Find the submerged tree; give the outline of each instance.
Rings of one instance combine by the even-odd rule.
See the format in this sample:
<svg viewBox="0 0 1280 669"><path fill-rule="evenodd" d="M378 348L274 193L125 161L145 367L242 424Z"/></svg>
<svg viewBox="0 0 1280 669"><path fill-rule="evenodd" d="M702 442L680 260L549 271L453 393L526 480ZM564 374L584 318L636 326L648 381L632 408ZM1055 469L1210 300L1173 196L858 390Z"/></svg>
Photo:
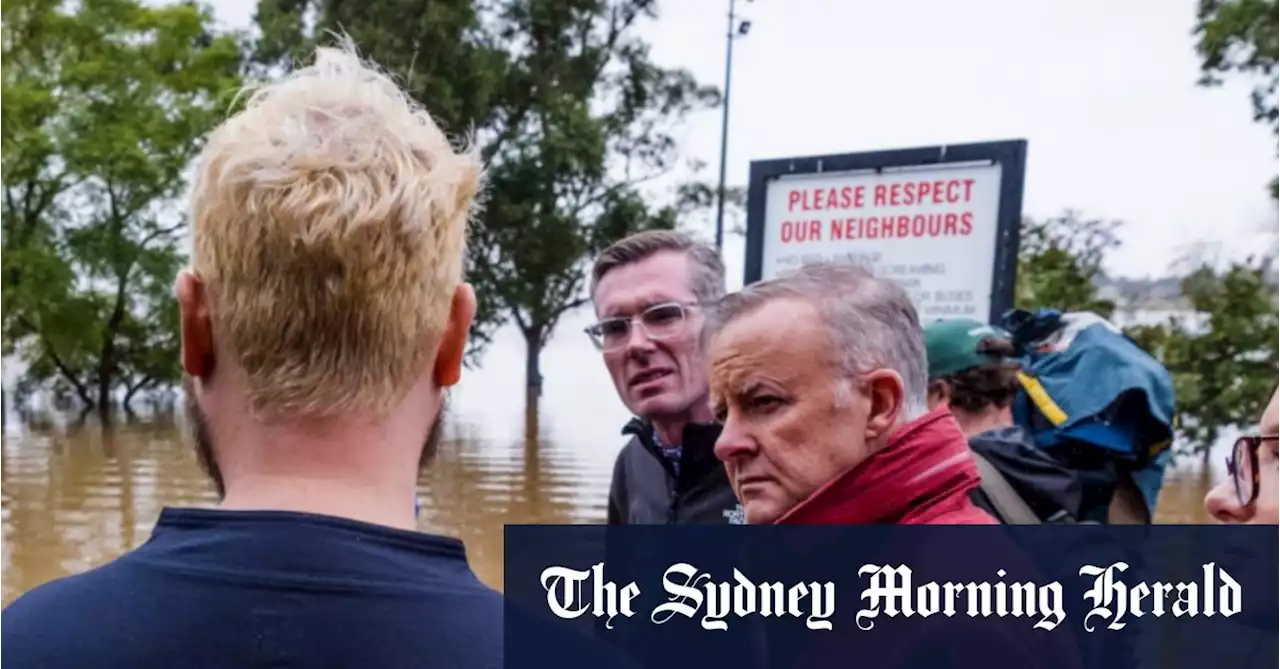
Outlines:
<svg viewBox="0 0 1280 669"><path fill-rule="evenodd" d="M190 3L154 7L135 0L82 0L76 3L45 0L14 0L3 7L3 250L4 350L24 358L29 379L69 388L86 407L96 407L105 416L116 390L123 391L126 406L139 391L178 379L176 308L171 294L173 277L182 260L177 241L186 223L175 202L185 185L184 171L201 146L203 137L223 115L237 82L240 52L232 37L213 34L211 14Z"/></svg>
<svg viewBox="0 0 1280 669"><path fill-rule="evenodd" d="M526 342L527 407L535 417L542 381L540 354L563 315L585 303L588 259L610 242L640 229L673 226L685 197L654 207L641 192L642 185L672 171L677 155L672 129L689 112L718 102L716 90L699 86L687 72L657 67L638 32L640 25L657 17L655 3L648 0L496 0L489 2L402 0L372 6L339 0L261 0L257 19L263 33L257 59L269 67L305 52L329 31L340 29L351 35L364 54L399 76L412 94L456 134L472 130L490 167L485 205L469 244L468 279L475 285L480 308L472 333L475 355L498 326L513 322Z"/></svg>
<svg viewBox="0 0 1280 669"><path fill-rule="evenodd" d="M661 69L650 61L648 47L634 35L640 20L653 17L652 3L636 0L617 2L532 1L508 4L498 25L504 41L517 44L510 73L513 94L508 104L527 110L516 136L493 158L490 208L472 246L472 276L479 286L492 292L525 338L527 406L536 407L542 379L538 358L562 315L586 302L587 265L590 258L616 239L643 228L672 227L677 220L674 205L655 209L647 204L636 186L668 173L675 166L676 146L670 132L673 123L698 106L715 102L715 92L700 88L687 72Z"/></svg>

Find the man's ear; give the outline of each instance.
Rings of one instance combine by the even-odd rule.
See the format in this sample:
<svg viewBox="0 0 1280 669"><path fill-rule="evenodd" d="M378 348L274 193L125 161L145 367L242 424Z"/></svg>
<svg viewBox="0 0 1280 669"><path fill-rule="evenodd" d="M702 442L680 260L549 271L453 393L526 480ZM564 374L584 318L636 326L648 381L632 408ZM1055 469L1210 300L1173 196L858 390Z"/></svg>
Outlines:
<svg viewBox="0 0 1280 669"><path fill-rule="evenodd" d="M951 400L951 387L948 382L940 379L936 379L929 382L927 399L930 411L942 405L949 405Z"/></svg>
<svg viewBox="0 0 1280 669"><path fill-rule="evenodd" d="M452 299L449 315L437 350L433 372L433 378L439 387L449 387L457 384L460 379L467 345L469 330L474 318L477 307L474 289L466 282L459 284Z"/></svg>
<svg viewBox="0 0 1280 669"><path fill-rule="evenodd" d="M866 426L866 440L871 442L887 435L896 428L904 409L905 390L903 380L897 372L889 369L878 369L863 375L861 382L869 400L869 407Z"/></svg>
<svg viewBox="0 0 1280 669"><path fill-rule="evenodd" d="M181 364L184 370L191 378L206 379L213 373L216 361L211 313L207 292L200 278L191 272L183 271L177 277L175 291L180 317Z"/></svg>

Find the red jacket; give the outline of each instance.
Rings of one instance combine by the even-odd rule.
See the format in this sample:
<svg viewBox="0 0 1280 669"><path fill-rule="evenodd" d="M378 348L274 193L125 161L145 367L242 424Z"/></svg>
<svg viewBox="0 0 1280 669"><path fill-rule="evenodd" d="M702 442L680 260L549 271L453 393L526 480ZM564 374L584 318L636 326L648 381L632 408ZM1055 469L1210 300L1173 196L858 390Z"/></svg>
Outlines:
<svg viewBox="0 0 1280 669"><path fill-rule="evenodd" d="M950 411L944 406L896 430L885 447L854 468L830 481L778 520L779 524L891 524L992 525L999 523L971 501L969 495L982 481L966 440ZM1024 618L933 617L897 625L884 621L873 636L854 631L839 635L808 637L795 654L794 667L832 666L835 658L857 657L855 664L880 669L998 667L1036 667L1040 669L1081 669L1079 657L1071 634L1039 635ZM897 537L894 547L868 547L867 559L873 561L880 555L911 556L907 562L921 573L947 573L946 568L963 563L964 557L946 553L931 544L930 534L914 533ZM1011 561L1020 559L1016 546L1006 549ZM1001 554L989 544L983 555ZM984 534L984 540L994 540L993 534ZM954 542L943 545L954 550Z"/></svg>
<svg viewBox="0 0 1280 669"><path fill-rule="evenodd" d="M836 477L778 519L777 524L996 524L996 520L971 502L970 493L980 485L981 479L966 439L948 408L943 406L900 428L893 434L886 446L852 469Z"/></svg>

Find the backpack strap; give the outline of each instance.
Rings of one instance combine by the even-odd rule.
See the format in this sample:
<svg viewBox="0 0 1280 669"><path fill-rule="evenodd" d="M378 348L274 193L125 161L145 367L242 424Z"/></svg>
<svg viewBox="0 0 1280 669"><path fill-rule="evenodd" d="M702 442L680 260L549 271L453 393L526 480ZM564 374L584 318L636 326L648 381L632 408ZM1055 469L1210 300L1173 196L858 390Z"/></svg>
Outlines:
<svg viewBox="0 0 1280 669"><path fill-rule="evenodd" d="M1039 380L1023 371L1019 370L1017 374L1018 381L1034 405L1047 420L1055 427L1060 427L1068 420L1068 416L1046 391Z"/></svg>
<svg viewBox="0 0 1280 669"><path fill-rule="evenodd" d="M1016 524L1020 525L1041 524L1041 520L1015 490L999 470L987 459L975 451L971 451L982 479L981 487L1001 517L1005 524Z"/></svg>

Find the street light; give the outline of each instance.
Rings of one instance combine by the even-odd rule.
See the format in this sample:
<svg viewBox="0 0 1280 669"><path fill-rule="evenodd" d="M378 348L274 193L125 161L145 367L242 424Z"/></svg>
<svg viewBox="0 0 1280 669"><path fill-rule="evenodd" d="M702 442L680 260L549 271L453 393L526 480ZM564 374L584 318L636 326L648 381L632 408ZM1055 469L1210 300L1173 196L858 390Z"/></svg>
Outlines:
<svg viewBox="0 0 1280 669"><path fill-rule="evenodd" d="M735 6L736 0L730 0L729 8L725 73L720 164L719 180L717 194L717 208L715 241L717 249L722 249L724 227L723 223L724 213L727 146L733 49L733 43L736 38L745 37L749 32L752 24L748 19L736 23Z"/></svg>

